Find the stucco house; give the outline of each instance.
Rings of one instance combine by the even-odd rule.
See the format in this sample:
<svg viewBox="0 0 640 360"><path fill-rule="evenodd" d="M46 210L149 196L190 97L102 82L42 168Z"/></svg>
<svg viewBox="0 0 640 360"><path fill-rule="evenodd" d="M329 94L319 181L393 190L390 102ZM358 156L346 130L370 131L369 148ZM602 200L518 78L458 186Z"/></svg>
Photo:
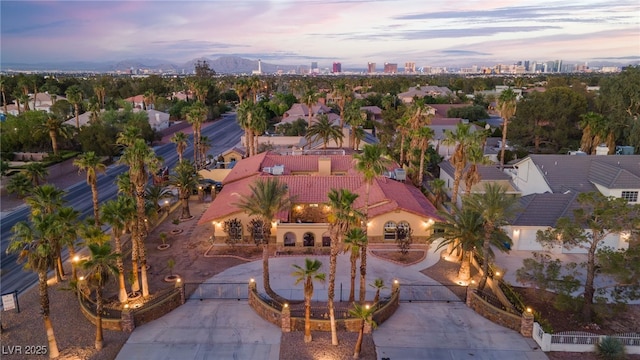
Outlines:
<svg viewBox="0 0 640 360"><path fill-rule="evenodd" d="M523 194L520 201L521 210L509 226L504 229L513 237L513 250L528 250L539 251L544 249L536 242L536 232L554 226L558 218L570 216L576 205L575 199L579 193L597 191L604 195L626 199L631 204L639 204L638 195L640 191L640 155L604 155L600 156L590 155L531 155L510 165L505 172L510 175L513 183ZM612 234L605 240L603 245L624 249L629 247L625 234ZM569 251L558 245L550 251L554 253L585 253L585 249L575 248Z"/></svg>
<svg viewBox="0 0 640 360"><path fill-rule="evenodd" d="M417 85L419 86L411 87L406 91L398 94L398 98L406 104L412 103L414 98L422 98L426 96L441 97L447 97L454 94L451 90L445 87L424 85L424 86Z"/></svg>
<svg viewBox="0 0 640 360"><path fill-rule="evenodd" d="M216 239L227 237L222 228L226 220L238 219L242 225L240 230L244 239L250 238L246 227L251 218L235 205L241 199L241 195L248 195L250 185L260 178L276 177L287 185L289 196L294 200L291 208L278 214L271 224L271 233L278 247L296 246L321 247L330 245L327 216L332 210L326 205L328 201L327 194L332 189L347 189L360 195L355 204L355 208L364 208L365 184L361 174L354 169L354 161L351 155L284 155L273 152L265 152L255 156L240 160L223 181L224 187L202 217L199 226L209 226ZM414 241L424 240L432 231L432 223L439 220L434 207L420 191L412 185L380 176L375 179L370 190L368 232L370 242L394 242L398 233L398 227L411 228Z"/></svg>

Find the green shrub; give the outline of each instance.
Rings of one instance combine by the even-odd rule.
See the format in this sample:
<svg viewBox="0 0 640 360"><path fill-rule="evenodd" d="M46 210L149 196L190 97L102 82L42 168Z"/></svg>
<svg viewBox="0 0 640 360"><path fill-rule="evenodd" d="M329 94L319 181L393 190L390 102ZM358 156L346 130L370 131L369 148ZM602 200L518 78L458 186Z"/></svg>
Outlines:
<svg viewBox="0 0 640 360"><path fill-rule="evenodd" d="M614 337L606 336L595 346L595 351L599 359L608 360L621 360L625 359L625 348L623 343L619 339Z"/></svg>

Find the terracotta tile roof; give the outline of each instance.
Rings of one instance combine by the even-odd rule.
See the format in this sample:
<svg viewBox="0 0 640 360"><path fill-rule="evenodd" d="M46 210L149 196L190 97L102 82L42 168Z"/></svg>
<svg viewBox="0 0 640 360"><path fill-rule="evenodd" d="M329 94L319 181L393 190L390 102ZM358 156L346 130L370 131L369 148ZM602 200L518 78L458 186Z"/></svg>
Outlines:
<svg viewBox="0 0 640 360"><path fill-rule="evenodd" d="M242 160L236 163L231 172L227 175L223 181L223 184L227 185L228 183L232 183L241 179L255 175L257 173L261 172L262 168L261 165L266 155L267 156L268 152L265 152Z"/></svg>

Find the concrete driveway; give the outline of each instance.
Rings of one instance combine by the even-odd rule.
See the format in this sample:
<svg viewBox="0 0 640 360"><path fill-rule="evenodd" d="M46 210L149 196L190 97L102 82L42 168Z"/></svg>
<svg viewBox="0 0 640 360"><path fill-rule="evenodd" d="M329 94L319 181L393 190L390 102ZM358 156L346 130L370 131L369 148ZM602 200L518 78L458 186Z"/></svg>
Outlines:
<svg viewBox="0 0 640 360"><path fill-rule="evenodd" d="M265 359L274 360L279 359L280 329L262 319L249 308L247 301L227 300L191 300L160 319L136 328L118 355L117 360L140 359ZM477 314L460 302L415 302L401 304L397 312L373 332L378 357L396 360L425 359L548 359L532 339L526 339L516 332L494 324ZM438 261L439 254L430 253L422 263L410 266L400 266L372 257L368 257L368 280L380 277L390 286L392 279L398 279L401 284L433 284L437 282L418 272ZM293 269L291 264L303 264L305 257L282 257L270 259L270 267L272 287L282 295L293 298L302 293L302 284L294 287L294 280L290 275ZM231 268L211 278L208 282L225 281L247 281L251 278L255 279L258 289L262 289L262 266L260 260ZM345 291L348 296L349 270L349 255L340 255L338 259L338 270L337 283L345 283ZM326 285L319 284L315 286L315 298L326 299ZM323 263L323 271L328 272L328 256L318 256Z"/></svg>

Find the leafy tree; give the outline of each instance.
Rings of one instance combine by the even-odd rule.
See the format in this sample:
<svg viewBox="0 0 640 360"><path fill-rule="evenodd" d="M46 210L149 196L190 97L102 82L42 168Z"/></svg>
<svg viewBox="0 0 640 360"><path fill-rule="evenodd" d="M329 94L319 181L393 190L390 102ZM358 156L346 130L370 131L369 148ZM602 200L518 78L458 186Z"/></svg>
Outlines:
<svg viewBox="0 0 640 360"><path fill-rule="evenodd" d="M241 195L240 201L234 205L236 206L251 216L257 216L266 224L270 224L279 212L290 208L291 204L291 200L288 195L288 190L286 184L281 182L275 177L260 178L250 185L250 195ZM271 287L269 279L269 248L270 227L266 226L264 228L269 231L263 234L263 284L268 295L282 303L284 299L275 293Z"/></svg>
<svg viewBox="0 0 640 360"><path fill-rule="evenodd" d="M596 295L595 279L598 274L602 273L603 268L625 279L625 270L616 269L622 264L619 260L609 264L597 262L600 260L616 260L625 253L616 254L613 249L603 250L603 243L608 236L626 231L637 231L638 221L640 217L640 206L630 206L623 198L608 198L598 192L579 193L576 200L577 207L573 210L572 216L558 219L556 227L537 232L537 241L546 247L552 247L560 241L563 247L567 249L579 248L586 250L587 260L579 265L585 269L586 277L579 280L584 288L582 296L582 309L584 321L590 322L593 314L593 306ZM539 279L532 270L544 263L538 260L525 265L530 266L518 271L521 279L530 281ZM557 271L551 271L547 270L546 277L555 278L559 276ZM552 288L560 290L571 290L554 285ZM619 284L623 286L628 285L638 286L637 280L631 284ZM568 278L564 281L578 280L577 275L572 278ZM577 266L573 264L569 266Z"/></svg>
<svg viewBox="0 0 640 360"><path fill-rule="evenodd" d="M349 313L353 318L360 319L362 322L359 330L358 337L354 350L353 358L358 360L360 353L363 340L364 331L364 327L366 323L370 324L374 329L377 325L372 319L372 315L375 309L367 305L362 305L355 302L353 304L353 308L349 310Z"/></svg>
<svg viewBox="0 0 640 360"><path fill-rule="evenodd" d="M95 289L96 299L96 331L95 348L102 351L103 345L102 316L104 303L103 296L103 290L112 275L118 275L117 258L121 255L113 252L109 243L99 244L87 244L90 252L90 258L81 263L82 268L86 271L86 279L89 286Z"/></svg>
<svg viewBox="0 0 640 360"><path fill-rule="evenodd" d="M600 82L600 92L599 101L600 112L610 120L611 129L615 136L622 143L634 146L636 154L640 151L640 66L627 66L621 73L614 76L605 78Z"/></svg>
<svg viewBox="0 0 640 360"><path fill-rule="evenodd" d="M396 242L401 254L404 256L409 252L412 241L412 235L413 231L411 228L404 226L397 226L396 229Z"/></svg>
<svg viewBox="0 0 640 360"><path fill-rule="evenodd" d="M98 190L97 183L98 173L104 173L106 170L106 166L96 154L95 152L87 152L80 155L73 161L73 165L78 167L78 173L85 171L86 173L86 183L90 186L92 193L93 208L95 225L100 226L99 205Z"/></svg>
<svg viewBox="0 0 640 360"><path fill-rule="evenodd" d="M296 269L291 275L296 279L295 283L296 285L304 281L305 312L305 327L304 342L307 343L312 341L310 316L311 312L311 302L313 295L314 286L313 285L314 279L323 282L325 281L325 274L320 272L319 273L322 264L319 260L306 258L304 268L296 264L291 265Z"/></svg>
<svg viewBox="0 0 640 360"><path fill-rule="evenodd" d="M475 105L464 107L450 108L447 112L447 117L454 118L460 118L469 120L471 122L476 122L480 120L489 119L490 117L486 110L486 106L480 105L484 103L484 98L476 99L474 97L474 104ZM478 100L479 104L475 104Z"/></svg>
<svg viewBox="0 0 640 360"><path fill-rule="evenodd" d="M285 123L281 124L276 127L276 133L281 134L287 136L303 136L306 134L307 124L306 120L300 118L290 123Z"/></svg>
<svg viewBox="0 0 640 360"><path fill-rule="evenodd" d="M31 222L21 221L12 227L12 233L11 242L6 252L18 254L18 261L22 262L26 262L25 267L37 273L41 312L44 322L48 343L48 352L50 358L56 358L59 354L57 343L50 317L50 305L49 301L47 275L48 270L52 269L55 263L55 245L51 236L51 229L55 224L55 215L51 214L39 214L31 217Z"/></svg>

